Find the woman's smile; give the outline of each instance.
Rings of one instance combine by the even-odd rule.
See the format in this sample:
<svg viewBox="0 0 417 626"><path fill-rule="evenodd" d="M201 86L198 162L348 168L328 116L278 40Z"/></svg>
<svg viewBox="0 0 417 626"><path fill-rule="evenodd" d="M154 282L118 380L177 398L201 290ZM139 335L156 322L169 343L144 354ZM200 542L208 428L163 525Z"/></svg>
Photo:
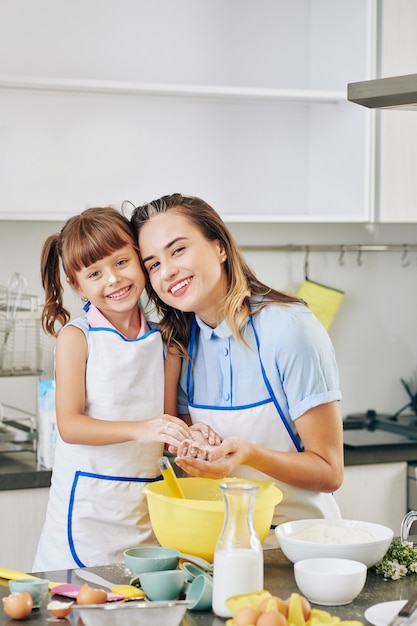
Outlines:
<svg viewBox="0 0 417 626"><path fill-rule="evenodd" d="M175 296L179 296L183 295L186 291L188 286L191 283L192 279L191 277L189 278L180 280L175 283L174 283L168 287L168 292Z"/></svg>

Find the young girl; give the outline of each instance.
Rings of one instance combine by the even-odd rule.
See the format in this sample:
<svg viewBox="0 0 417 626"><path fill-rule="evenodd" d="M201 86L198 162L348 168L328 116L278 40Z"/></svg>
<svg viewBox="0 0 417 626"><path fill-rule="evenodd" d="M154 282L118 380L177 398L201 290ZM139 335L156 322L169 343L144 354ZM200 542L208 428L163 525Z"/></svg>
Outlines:
<svg viewBox="0 0 417 626"><path fill-rule="evenodd" d="M162 339L157 329L149 326L138 303L145 281L130 223L114 208L92 208L68 220L60 232L47 237L42 250L41 273L46 299L42 315L43 328L49 335L56 335L55 324L61 325L56 344L56 410L59 433L46 518L32 571L41 571L100 565L123 561L123 549L140 544L156 543L152 533L145 498L141 493L143 485L161 476L156 460L163 454L164 443L178 446L181 441L193 435L181 419L164 414L164 368ZM60 259L69 285L86 303L85 315L69 322L70 315L63 305L63 291L60 275Z"/></svg>
<svg viewBox="0 0 417 626"><path fill-rule="evenodd" d="M179 414L190 414L192 422L204 421L223 437L224 441L204 458L200 447L189 441L180 444L176 461L188 474L220 478L230 474L264 480L275 480L285 496L277 507L274 523L303 518L341 517L332 492L341 485L343 478L343 439L338 372L330 337L303 301L262 284L247 265L230 233L218 214L202 199L173 194L134 209L131 220L137 234L142 261L147 273L146 288L160 315L160 329L170 345L176 347L184 356L180 385Z"/></svg>

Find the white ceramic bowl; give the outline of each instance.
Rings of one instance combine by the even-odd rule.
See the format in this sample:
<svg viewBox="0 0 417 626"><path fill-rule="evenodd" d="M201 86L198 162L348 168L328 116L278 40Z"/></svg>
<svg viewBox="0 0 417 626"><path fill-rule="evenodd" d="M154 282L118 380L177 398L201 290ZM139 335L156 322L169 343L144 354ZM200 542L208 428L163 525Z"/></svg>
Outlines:
<svg viewBox="0 0 417 626"><path fill-rule="evenodd" d="M362 563L354 560L334 558L314 558L298 561L294 565L294 574L296 583L300 591L311 603L328 606L334 606L347 604L353 601L363 589L366 580L367 572L366 566Z"/></svg>
<svg viewBox="0 0 417 626"><path fill-rule="evenodd" d="M376 564L385 554L394 536L393 530L385 526L371 522L335 519L309 519L287 522L276 527L275 532L280 548L286 557L294 563L306 559L325 557L350 559L362 562L369 568Z"/></svg>

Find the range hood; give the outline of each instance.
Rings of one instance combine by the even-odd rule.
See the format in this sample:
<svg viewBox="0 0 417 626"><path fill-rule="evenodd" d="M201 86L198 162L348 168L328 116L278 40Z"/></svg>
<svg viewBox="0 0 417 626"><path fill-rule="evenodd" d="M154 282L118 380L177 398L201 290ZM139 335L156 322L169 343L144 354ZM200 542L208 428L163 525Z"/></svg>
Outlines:
<svg viewBox="0 0 417 626"><path fill-rule="evenodd" d="M352 83L348 83L347 93L347 97L349 101L371 108L390 108L408 110L417 110L417 74L411 74L409 75L397 76Z"/></svg>

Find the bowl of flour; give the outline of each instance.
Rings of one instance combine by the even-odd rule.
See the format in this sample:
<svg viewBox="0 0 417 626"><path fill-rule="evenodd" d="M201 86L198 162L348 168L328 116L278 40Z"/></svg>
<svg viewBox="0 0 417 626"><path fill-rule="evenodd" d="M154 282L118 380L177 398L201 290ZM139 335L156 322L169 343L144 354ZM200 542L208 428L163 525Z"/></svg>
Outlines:
<svg viewBox="0 0 417 626"><path fill-rule="evenodd" d="M376 564L385 554L394 536L393 530L385 526L370 522L339 519L308 519L284 523L276 527L275 532L280 548L286 557L294 563L303 559L318 558L341 558L354 560L362 562L369 568Z"/></svg>

